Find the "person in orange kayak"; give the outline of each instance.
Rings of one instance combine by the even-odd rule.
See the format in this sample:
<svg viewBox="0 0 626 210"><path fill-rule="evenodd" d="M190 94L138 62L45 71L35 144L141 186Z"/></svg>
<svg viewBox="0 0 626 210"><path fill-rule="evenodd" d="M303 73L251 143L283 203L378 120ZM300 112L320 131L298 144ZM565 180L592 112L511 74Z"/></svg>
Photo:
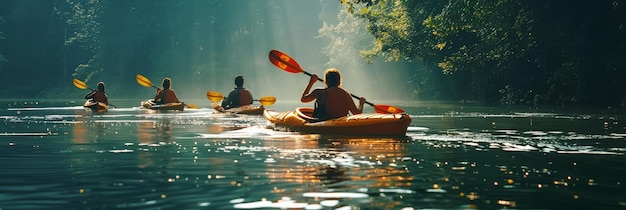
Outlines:
<svg viewBox="0 0 626 210"><path fill-rule="evenodd" d="M97 85L97 90L93 90L83 98L87 99L91 99L97 102L106 103L104 104L108 105L108 98L105 92L105 86L104 82L99 82Z"/></svg>
<svg viewBox="0 0 626 210"><path fill-rule="evenodd" d="M227 97L223 99L221 105L223 109L237 108L238 107L252 104L253 102L253 98L251 94L247 89L243 87L244 83L244 79L243 76L239 75L237 77L236 75L234 82L236 87L229 93Z"/></svg>
<svg viewBox="0 0 626 210"><path fill-rule="evenodd" d="M325 78L324 82L327 87L325 88L318 88L310 92L312 85L318 80L318 76L314 73L310 78L309 83L302 94L301 101L305 103L315 100L315 104L314 117L322 120L333 119L346 116L350 113L354 114L358 114L362 113L364 104L366 100L363 97L359 98L359 107L357 108L350 94L345 90L341 88L341 75L338 69L334 68L330 68L325 71Z"/></svg>
<svg viewBox="0 0 626 210"><path fill-rule="evenodd" d="M174 90L172 88L171 90L172 83L171 79L169 77L165 77L162 82L161 88L158 88L156 94L154 101L157 104L178 103L180 102Z"/></svg>

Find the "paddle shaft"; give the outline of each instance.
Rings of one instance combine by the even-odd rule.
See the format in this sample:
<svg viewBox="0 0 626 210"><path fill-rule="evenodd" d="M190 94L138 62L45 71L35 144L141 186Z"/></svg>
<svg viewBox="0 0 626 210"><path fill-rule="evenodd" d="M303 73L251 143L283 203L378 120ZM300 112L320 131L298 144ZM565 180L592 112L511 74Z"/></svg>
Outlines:
<svg viewBox="0 0 626 210"><path fill-rule="evenodd" d="M199 108L194 104L186 104L184 105L188 108L195 108L193 109ZM158 90L162 90L161 88L157 87L151 83L149 83L153 85L150 85Z"/></svg>
<svg viewBox="0 0 626 210"><path fill-rule="evenodd" d="M299 66L292 58L281 52L277 51L276 51L286 56L291 60L287 61L283 60L283 59L272 52L270 52L270 60L275 65L280 68L284 70L286 70L292 73L295 73L300 72L305 74L309 76L312 76L312 74L306 71ZM365 103L376 108L376 106L372 103L368 101L365 101ZM360 97L350 93L351 96L356 99L360 99ZM318 81L323 82L325 82L320 78L318 76ZM289 68L295 69L295 71L291 70L291 71L286 69ZM292 64L290 61L294 62L294 64ZM284 65L286 66L281 66Z"/></svg>
<svg viewBox="0 0 626 210"><path fill-rule="evenodd" d="M303 70L297 62L292 58L288 55L284 53L277 50L270 50L269 56L270 62L279 68L290 73L304 73L309 76L313 75ZM370 102L365 101L365 103L373 107L377 113L393 114L404 113L404 110L397 107L386 105L376 105ZM349 94L355 98L359 99L361 98L351 93ZM318 77L318 80L323 82L323 80Z"/></svg>
<svg viewBox="0 0 626 210"><path fill-rule="evenodd" d="M313 76L312 74L302 69L301 68L302 72L302 73L303 73L309 76ZM351 93L350 94L351 96L356 99L360 99L360 97L355 95ZM369 105L374 107L375 105L373 103L366 101L364 102ZM318 81L320 82L324 82L324 80L322 80L322 79L318 77Z"/></svg>
<svg viewBox="0 0 626 210"><path fill-rule="evenodd" d="M149 82L150 86L156 88L157 90L161 90L162 89L158 87L153 84L154 83Z"/></svg>
<svg viewBox="0 0 626 210"><path fill-rule="evenodd" d="M111 103L108 103L108 105L110 105L114 107L115 108L119 108L117 106ZM89 88L90 87L86 87L92 91L97 91L97 90Z"/></svg>
<svg viewBox="0 0 626 210"><path fill-rule="evenodd" d="M260 101L260 99L253 99L253 101ZM229 97L223 97L225 99Z"/></svg>
<svg viewBox="0 0 626 210"><path fill-rule="evenodd" d="M95 92L96 91L98 90L96 90L91 88L86 85L85 82L82 81L78 79L74 78L73 82L75 86L76 87L80 89L88 89ZM117 108L118 107L113 104L109 103L107 104L110 105L114 107L115 108Z"/></svg>
<svg viewBox="0 0 626 210"><path fill-rule="evenodd" d="M136 75L136 79L137 81L140 85L148 87L149 86L156 88L158 90L163 90L160 88L155 86L149 79L142 75L138 75L140 74ZM188 108L199 108L195 105L193 104L186 104L184 105Z"/></svg>
<svg viewBox="0 0 626 210"><path fill-rule="evenodd" d="M253 101L261 101L261 99L253 99ZM229 97L222 96L223 99L227 99Z"/></svg>

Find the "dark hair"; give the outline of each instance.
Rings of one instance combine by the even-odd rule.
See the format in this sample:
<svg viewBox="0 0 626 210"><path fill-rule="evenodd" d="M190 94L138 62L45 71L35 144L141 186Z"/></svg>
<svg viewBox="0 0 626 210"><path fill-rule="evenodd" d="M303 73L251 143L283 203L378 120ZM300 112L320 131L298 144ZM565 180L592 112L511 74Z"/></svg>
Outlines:
<svg viewBox="0 0 626 210"><path fill-rule="evenodd" d="M243 76L239 75L235 77L235 85L238 87L243 87L244 81L244 80Z"/></svg>
<svg viewBox="0 0 626 210"><path fill-rule="evenodd" d="M105 86L104 82L99 82L97 85L97 87L98 91L105 92Z"/></svg>
<svg viewBox="0 0 626 210"><path fill-rule="evenodd" d="M171 87L171 83L172 85L171 79L169 77L165 77L162 82L162 88L165 89L170 89Z"/></svg>
<svg viewBox="0 0 626 210"><path fill-rule="evenodd" d="M330 68L325 71L325 83L326 83L328 87L339 87L341 84L341 75L338 69L334 68Z"/></svg>

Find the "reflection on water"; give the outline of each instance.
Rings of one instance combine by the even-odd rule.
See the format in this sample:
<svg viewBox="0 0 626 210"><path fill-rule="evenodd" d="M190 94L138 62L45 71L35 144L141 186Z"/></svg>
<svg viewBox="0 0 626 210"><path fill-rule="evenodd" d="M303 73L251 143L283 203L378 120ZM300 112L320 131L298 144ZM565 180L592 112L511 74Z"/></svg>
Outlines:
<svg viewBox="0 0 626 210"><path fill-rule="evenodd" d="M405 138L372 138L297 134L271 130L263 117L215 114L208 108L178 112L152 112L137 107L113 109L103 114L88 113L82 107L64 104L57 106L28 102L26 109L12 102L11 107L0 111L0 164L0 209L78 208L187 209L224 209L273 208L316 209L401 209L434 208L450 209L539 208L543 209L588 208L614 209L626 207L622 174L626 173L624 156L626 132L622 124L623 114L604 111L579 112L540 110L534 112L488 107L449 106L407 107L414 120Z"/></svg>

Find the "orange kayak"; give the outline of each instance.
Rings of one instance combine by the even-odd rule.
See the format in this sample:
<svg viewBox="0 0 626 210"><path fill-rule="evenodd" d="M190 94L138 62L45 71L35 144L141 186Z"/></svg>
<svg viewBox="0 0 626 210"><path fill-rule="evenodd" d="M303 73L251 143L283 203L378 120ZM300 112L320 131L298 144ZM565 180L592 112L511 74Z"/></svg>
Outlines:
<svg viewBox="0 0 626 210"><path fill-rule="evenodd" d="M262 115L265 109L263 106L257 106L249 105L241 106L237 108L233 108L225 110L220 106L222 105L214 104L213 105L213 109L221 113L234 114L256 115Z"/></svg>
<svg viewBox="0 0 626 210"><path fill-rule="evenodd" d="M277 112L266 110L264 112L264 117L269 121L279 127L283 127L289 130L304 133L340 135L385 136L405 136L408 127L411 122L411 117L407 114L380 114L376 113L360 114L323 121L316 121L311 117L314 109L301 107L293 111L283 112Z"/></svg>
<svg viewBox="0 0 626 210"><path fill-rule="evenodd" d="M185 106L185 104L183 103L172 103L160 104L156 104L153 100L150 100L146 101L142 101L141 104L142 107L153 110L176 110L183 111Z"/></svg>
<svg viewBox="0 0 626 210"><path fill-rule="evenodd" d="M95 101L91 99L88 99L83 105L83 107L88 108L94 111L99 112L106 112L108 109L108 105L104 103Z"/></svg>

